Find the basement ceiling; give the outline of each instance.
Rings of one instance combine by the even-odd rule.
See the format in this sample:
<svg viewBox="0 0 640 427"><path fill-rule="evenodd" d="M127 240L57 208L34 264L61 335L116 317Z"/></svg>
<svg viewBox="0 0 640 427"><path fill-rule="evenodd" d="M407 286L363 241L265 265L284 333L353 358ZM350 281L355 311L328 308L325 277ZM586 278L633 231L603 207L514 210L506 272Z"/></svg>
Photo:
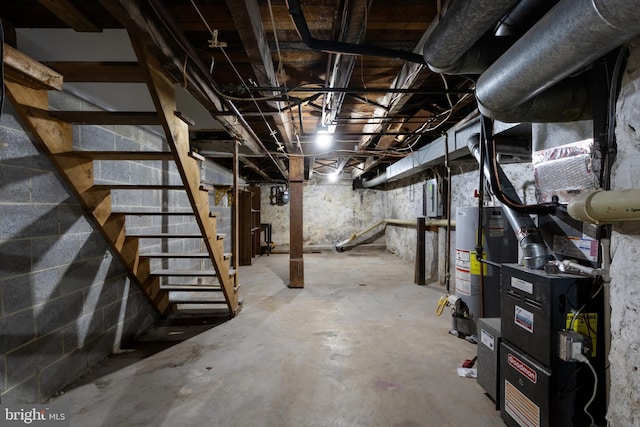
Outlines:
<svg viewBox="0 0 640 427"><path fill-rule="evenodd" d="M234 139L241 142L242 176L249 181L286 180L290 156L304 156L306 178L336 174L345 179L373 176L390 164L429 143L475 109L474 82L463 76L441 76L420 62L426 31L439 14L439 0L384 0L308 0L303 2L279 0L103 0L94 2L63 0L0 1L0 12L9 43L11 26L19 32L18 44L31 45L30 54L64 75L69 87L106 109L124 110L151 108L151 102L133 95L128 91L104 93L84 81L82 75L114 61L134 67L135 55L128 39L153 47L178 87L185 114L195 120L191 130L191 143L200 153L229 168ZM317 130L324 125L334 135L331 146L321 149L315 142ZM205 77L207 89L193 84L187 77L189 69ZM357 45L364 54L345 53L343 48ZM72 55L93 45L90 57ZM43 29L67 29L66 33L58 31L44 33ZM124 103L107 99L119 95ZM105 45L92 44L92 36ZM68 54L51 56L55 50Z"/></svg>

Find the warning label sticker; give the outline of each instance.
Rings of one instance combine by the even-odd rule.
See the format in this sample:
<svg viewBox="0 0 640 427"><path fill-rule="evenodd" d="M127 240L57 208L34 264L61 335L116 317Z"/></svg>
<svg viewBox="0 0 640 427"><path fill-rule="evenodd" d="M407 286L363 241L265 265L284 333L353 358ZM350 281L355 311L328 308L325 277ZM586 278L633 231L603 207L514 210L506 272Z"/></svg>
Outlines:
<svg viewBox="0 0 640 427"><path fill-rule="evenodd" d="M491 219L489 222L489 236L492 237L503 237L504 235L504 220L500 219Z"/></svg>
<svg viewBox="0 0 640 427"><path fill-rule="evenodd" d="M468 250L456 249L456 266L459 267L469 269L470 255L470 251Z"/></svg>
<svg viewBox="0 0 640 427"><path fill-rule="evenodd" d="M469 268L470 266L470 250L456 249L456 266L455 270L456 288L456 292L465 295L472 295L471 282L471 277Z"/></svg>
<svg viewBox="0 0 640 427"><path fill-rule="evenodd" d="M492 351L494 350L494 346L495 340L493 336L485 330L481 328L481 342L486 346Z"/></svg>
<svg viewBox="0 0 640 427"><path fill-rule="evenodd" d="M516 305L515 308L515 315L514 320L517 325L531 333L533 333L534 329L534 314Z"/></svg>
<svg viewBox="0 0 640 427"><path fill-rule="evenodd" d="M456 276L456 291L465 295L471 295L472 290L471 289L471 278L469 270L461 269L463 268L456 267L455 278Z"/></svg>
<svg viewBox="0 0 640 427"><path fill-rule="evenodd" d="M511 277L511 285L512 287L528 293L533 295L533 283L528 282L519 278L513 277Z"/></svg>
<svg viewBox="0 0 640 427"><path fill-rule="evenodd" d="M474 275L481 275L481 270L485 276L488 274L487 265L480 262L477 258L475 253L470 256L470 273ZM487 253L483 251L482 259L487 259Z"/></svg>
<svg viewBox="0 0 640 427"><path fill-rule="evenodd" d="M538 406L507 380L505 380L505 391L504 406L506 413L522 427L540 427L540 407Z"/></svg>

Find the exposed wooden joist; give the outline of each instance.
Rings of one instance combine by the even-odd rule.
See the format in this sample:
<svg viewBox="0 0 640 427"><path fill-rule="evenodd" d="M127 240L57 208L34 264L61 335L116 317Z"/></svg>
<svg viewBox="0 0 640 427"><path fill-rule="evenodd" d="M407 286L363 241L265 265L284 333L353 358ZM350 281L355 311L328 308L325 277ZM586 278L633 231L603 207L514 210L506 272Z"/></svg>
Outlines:
<svg viewBox="0 0 640 427"><path fill-rule="evenodd" d="M68 0L38 0L39 3L76 31L81 32L101 32L102 30L79 10Z"/></svg>
<svg viewBox="0 0 640 427"><path fill-rule="evenodd" d="M161 62L165 71L172 77L174 82L182 82L186 79L187 83L186 88L208 111L227 111L235 109L232 103L226 101L217 94L212 87L211 77L206 68L202 63L194 61L198 56L177 26L171 16L159 1L151 0L154 9L149 9L149 3L131 0L100 0L101 4L135 37L149 49ZM241 141L255 153L265 154L266 149L262 144L259 138L242 118L222 116L216 118L233 137ZM162 14L161 18L156 15L155 10ZM191 59L184 63L185 56Z"/></svg>
<svg viewBox="0 0 640 427"><path fill-rule="evenodd" d="M16 49L4 43L4 54L3 56L5 77L9 80L23 84L31 88L36 89L54 90L58 91L62 90L63 84L63 76L55 71L34 60Z"/></svg>
<svg viewBox="0 0 640 427"><path fill-rule="evenodd" d="M268 45L257 0L227 0L227 4L237 28L250 62L253 71L260 86L278 86L278 81L273 64L271 51ZM284 112L273 116L288 153L300 153L298 145L293 144L295 132L290 112L282 111L287 105L281 102L275 103L277 109ZM273 95L271 92L263 95Z"/></svg>
<svg viewBox="0 0 640 427"><path fill-rule="evenodd" d="M85 82L108 83L144 83L144 77L137 62L97 62L75 61L60 61L56 62L44 62L45 65L63 75L66 82Z"/></svg>

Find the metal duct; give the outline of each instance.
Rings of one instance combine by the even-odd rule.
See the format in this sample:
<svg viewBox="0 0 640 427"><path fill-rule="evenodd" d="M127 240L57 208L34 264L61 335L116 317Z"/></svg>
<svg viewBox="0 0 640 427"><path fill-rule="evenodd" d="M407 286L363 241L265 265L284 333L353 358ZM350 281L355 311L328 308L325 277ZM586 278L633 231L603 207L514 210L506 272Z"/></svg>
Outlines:
<svg viewBox="0 0 640 427"><path fill-rule="evenodd" d="M484 64L486 60L481 52L470 53L467 60L467 54L472 46L478 42L519 0L454 0L427 39L423 52L425 60L433 72L450 73L470 72L468 67L478 68L478 64ZM496 49L489 49L490 56L495 57ZM463 65L468 61L467 66Z"/></svg>
<svg viewBox="0 0 640 427"><path fill-rule="evenodd" d="M562 0L525 34L480 77L477 83L476 96L479 108L482 114L505 122L503 115L512 114L514 109L592 62L640 33L640 28L637 24L640 19L640 0ZM585 98L581 95L575 101L582 102ZM554 101L560 101L561 97L554 97Z"/></svg>
<svg viewBox="0 0 640 427"><path fill-rule="evenodd" d="M518 212L502 204L503 211L515 233L523 252L523 262L525 267L532 269L542 269L548 260L547 248L537 228L528 214ZM503 188L503 192L512 200L517 203L522 203L515 189L500 167L498 166L498 178ZM480 136L477 134L471 137L468 142L468 148L472 155L480 162ZM490 177L493 172L490 162L485 162L484 167L484 173Z"/></svg>
<svg viewBox="0 0 640 427"><path fill-rule="evenodd" d="M378 176L374 178L367 180L362 180L362 187L365 188L369 188L386 183L388 181L388 177L386 173Z"/></svg>
<svg viewBox="0 0 640 427"><path fill-rule="evenodd" d="M537 21L559 1L557 0L521 0L506 16L501 19L495 30L495 35L499 37L510 36L519 36L525 32L528 27Z"/></svg>

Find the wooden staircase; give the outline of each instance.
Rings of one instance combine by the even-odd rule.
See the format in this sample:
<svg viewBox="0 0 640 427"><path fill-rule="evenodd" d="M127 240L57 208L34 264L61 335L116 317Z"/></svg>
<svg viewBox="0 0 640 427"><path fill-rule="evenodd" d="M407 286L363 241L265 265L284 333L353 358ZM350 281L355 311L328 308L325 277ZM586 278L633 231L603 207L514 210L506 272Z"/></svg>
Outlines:
<svg viewBox="0 0 640 427"><path fill-rule="evenodd" d="M5 45L5 57L11 55L13 60L6 62L8 69L5 81L7 95L35 142L50 159L68 186L78 199L97 229L104 237L116 258L126 267L129 277L142 289L159 312L166 314L173 309L203 309L226 308L232 317L239 312L237 271L230 265L230 254L224 254L224 235L216 233L216 215L210 212L208 192L200 186L200 157L190 154L188 126L176 113L175 91L174 85L161 70L160 64L140 46L135 46L141 70L157 112L119 112L49 111L48 90L61 90L63 76ZM72 129L74 123L103 125L116 124L160 124L163 128L170 151L133 152L129 151L74 151ZM180 185L149 182L130 184L101 184L94 181L94 163L105 160L142 162L160 160L173 162L181 180ZM114 191L147 191L180 192L186 195L192 210L174 210L161 206L135 211L117 211L112 205ZM133 233L126 231L130 216L192 217L197 225L198 232ZM168 251L141 253L141 242L146 239L156 239L166 243L170 239L199 239L201 249L198 253ZM209 259L212 268L197 269L163 268L190 258L202 265Z"/></svg>

